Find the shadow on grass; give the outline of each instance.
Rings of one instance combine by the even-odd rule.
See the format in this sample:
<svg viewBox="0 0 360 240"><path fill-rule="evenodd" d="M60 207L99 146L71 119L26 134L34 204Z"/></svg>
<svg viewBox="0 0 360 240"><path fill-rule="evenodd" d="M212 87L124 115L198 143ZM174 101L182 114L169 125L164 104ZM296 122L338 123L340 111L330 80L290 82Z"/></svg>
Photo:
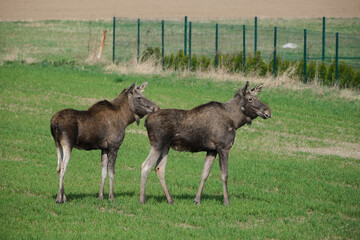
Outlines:
<svg viewBox="0 0 360 240"><path fill-rule="evenodd" d="M177 200L183 200L191 202L194 202L195 196L195 194L191 195L192 194L180 194L178 195L172 195L172 197L173 197L175 204ZM205 201L207 200L214 201L212 200L219 202L219 203L223 203L224 199L222 195L213 195L203 194L201 198L201 201ZM146 199L147 201L154 200L155 202L162 203L162 202L167 203L167 199L166 199L165 195L146 195Z"/></svg>
<svg viewBox="0 0 360 240"><path fill-rule="evenodd" d="M66 202L69 202L79 200L88 199L86 198L98 199L98 193L68 193L70 194L65 193L66 195ZM119 193L114 193L114 194L115 202L117 198L126 197L132 197L137 194L134 192L123 192ZM107 200L108 198L108 194L104 193L104 200ZM53 196L54 202L57 196L57 195L53 195Z"/></svg>
<svg viewBox="0 0 360 240"><path fill-rule="evenodd" d="M66 194L67 202L86 199L98 199L98 193L70 193ZM247 200L265 202L269 203L270 201L264 198L256 197L242 193L237 194L233 194L229 199L236 199ZM223 195L209 194L203 194L201 198L201 202L208 201L214 201L218 202L222 204L224 200ZM176 195L172 195L175 203L182 200L190 202L194 202L195 194L178 194ZM115 202L117 198L129 197L139 199L139 193L134 191L129 191L127 192L114 193ZM158 203L167 203L167 199L166 199L165 195L153 195L149 194L151 195L146 195L146 201L154 201ZM108 195L106 192L104 195L104 200L108 200ZM53 199L56 199L57 195L53 195Z"/></svg>
<svg viewBox="0 0 360 240"><path fill-rule="evenodd" d="M232 199L247 200L259 202L264 202L268 203L272 202L268 199L255 196L253 196L243 193L239 193L237 194L233 194L229 196L230 198L230 203ZM201 202L208 201L214 201L218 202L222 204L224 202L224 198L223 195L209 194L203 194L201 198ZM175 204L177 200L183 200L191 202L193 202L195 198L195 193L194 195L188 194L180 194L178 195L172 195L172 198L173 197ZM164 202L167 203L167 199L166 199L165 195L146 195L146 200L152 200L152 199L156 202L160 203Z"/></svg>

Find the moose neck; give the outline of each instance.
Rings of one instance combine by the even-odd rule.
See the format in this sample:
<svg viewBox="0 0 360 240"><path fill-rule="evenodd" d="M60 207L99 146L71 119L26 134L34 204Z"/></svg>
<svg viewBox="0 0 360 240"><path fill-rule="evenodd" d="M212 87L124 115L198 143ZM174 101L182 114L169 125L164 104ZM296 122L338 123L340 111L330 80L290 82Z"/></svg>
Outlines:
<svg viewBox="0 0 360 240"><path fill-rule="evenodd" d="M135 114L131 109L129 102L129 100L125 91L124 89L112 102L111 102L116 110L119 114L121 119L125 126L125 127L134 122L135 120Z"/></svg>
<svg viewBox="0 0 360 240"><path fill-rule="evenodd" d="M224 103L225 107L227 110L228 111L228 115L233 122L236 129L240 128L242 126L247 123L249 124L251 123L251 119L244 114L241 110L241 99L239 95L238 95L236 96L235 96L231 99L228 102Z"/></svg>

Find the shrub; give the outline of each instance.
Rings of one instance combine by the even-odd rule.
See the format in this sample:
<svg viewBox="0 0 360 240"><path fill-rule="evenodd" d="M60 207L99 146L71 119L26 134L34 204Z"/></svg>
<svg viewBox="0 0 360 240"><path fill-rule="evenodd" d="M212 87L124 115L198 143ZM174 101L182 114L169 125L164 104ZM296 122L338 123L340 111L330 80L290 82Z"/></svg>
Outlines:
<svg viewBox="0 0 360 240"><path fill-rule="evenodd" d="M333 61L330 65L327 72L325 80L325 85L332 86L335 84L335 70L336 66L335 65L335 61Z"/></svg>
<svg viewBox="0 0 360 240"><path fill-rule="evenodd" d="M318 78L320 83L331 86L335 85L335 60L328 66L324 61L318 64L314 61L307 63L307 71L306 73L307 81L311 82ZM339 87L344 88L350 87L353 88L360 89L360 70L356 72L353 67L342 62L339 64L338 75L338 83ZM273 73L273 58L267 65L261 56L261 52L257 51L254 56L248 55L246 59L246 71L249 73L253 73L259 76L265 76L268 72ZM231 73L239 73L243 72L243 52L240 51L234 54L218 54L218 66ZM277 55L276 60L277 67L276 70L278 75L288 71L290 67L295 66L295 71L288 77L295 77L302 81L304 77L304 60L291 62L290 60L283 60ZM188 69L189 65L189 57L184 54L183 50L179 50L175 55L173 53L169 55L165 56L164 63L166 69L172 69L176 71ZM216 56L212 58L203 55L199 58L195 53L191 59L190 71L198 71L196 70L204 71L209 70L211 66L215 66L215 62ZM150 60L155 61L156 65L161 64L161 52L159 47L149 47L142 53L141 61L146 61Z"/></svg>
<svg viewBox="0 0 360 240"><path fill-rule="evenodd" d="M291 65L291 61L289 60L281 60L279 57L278 64L278 72L279 74L283 74L285 72L289 69Z"/></svg>
<svg viewBox="0 0 360 240"><path fill-rule="evenodd" d="M338 72L338 84L340 88L345 88L350 87L354 77L355 77L355 73L352 67L344 63L340 63L339 65Z"/></svg>
<svg viewBox="0 0 360 240"><path fill-rule="evenodd" d="M260 76L265 76L267 72L267 66L264 60L262 59L260 51L256 52L254 57L248 57L248 61L246 64L246 71L250 73L255 73Z"/></svg>
<svg viewBox="0 0 360 240"><path fill-rule="evenodd" d="M239 52L234 55L233 62L233 67L232 72L239 73L239 72L243 72L243 52L241 51Z"/></svg>
<svg viewBox="0 0 360 240"><path fill-rule="evenodd" d="M188 57L184 54L183 50L179 50L176 55L174 59L174 69L177 70L184 70L188 68Z"/></svg>
<svg viewBox="0 0 360 240"><path fill-rule="evenodd" d="M318 66L318 78L320 83L324 84L326 80L326 76L327 74L328 68L325 62L321 62Z"/></svg>
<svg viewBox="0 0 360 240"><path fill-rule="evenodd" d="M164 64L166 69L174 69L175 58L174 54L169 55L171 56L165 56L164 60Z"/></svg>
<svg viewBox="0 0 360 240"><path fill-rule="evenodd" d="M315 80L317 72L317 65L315 61L313 61L308 64L307 65L307 69L306 73L307 81L310 82Z"/></svg>
<svg viewBox="0 0 360 240"><path fill-rule="evenodd" d="M199 69L200 63L200 61L198 59L196 54L195 54L191 56L191 64L190 69L191 71L195 71Z"/></svg>
<svg viewBox="0 0 360 240"><path fill-rule="evenodd" d="M287 67L288 62L282 63L283 62L279 56L276 56L276 75L278 75L286 71L289 66L290 66L290 62L289 60L289 64ZM274 73L274 59L272 58L268 65L268 72Z"/></svg>
<svg viewBox="0 0 360 240"><path fill-rule="evenodd" d="M359 89L360 91L360 70L359 70L355 73L354 77L351 82L351 86L352 88Z"/></svg>
<svg viewBox="0 0 360 240"><path fill-rule="evenodd" d="M300 61L296 64L295 75L299 80L303 81L304 77L304 61L302 60Z"/></svg>
<svg viewBox="0 0 360 240"><path fill-rule="evenodd" d="M202 55L200 59L200 67L201 71L205 71L210 69L211 61L211 59L203 55Z"/></svg>
<svg viewBox="0 0 360 240"><path fill-rule="evenodd" d="M161 60L161 52L159 47L148 47L142 54L141 61L143 62L147 61L152 60L154 61L156 65L160 64Z"/></svg>

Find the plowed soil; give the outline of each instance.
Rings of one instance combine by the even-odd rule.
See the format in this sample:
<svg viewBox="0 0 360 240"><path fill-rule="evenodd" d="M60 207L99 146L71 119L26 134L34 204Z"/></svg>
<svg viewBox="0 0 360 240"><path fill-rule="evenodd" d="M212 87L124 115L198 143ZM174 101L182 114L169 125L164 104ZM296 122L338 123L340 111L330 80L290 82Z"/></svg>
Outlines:
<svg viewBox="0 0 360 240"><path fill-rule="evenodd" d="M87 0L83 1L77 0L0 0L0 21L28 20L85 20L110 19L114 16L127 18L158 19L183 19L184 15L192 19L228 19L251 18L257 16L260 18L303 18L334 17L345 18L360 17L360 0L250 0L154 0Z"/></svg>

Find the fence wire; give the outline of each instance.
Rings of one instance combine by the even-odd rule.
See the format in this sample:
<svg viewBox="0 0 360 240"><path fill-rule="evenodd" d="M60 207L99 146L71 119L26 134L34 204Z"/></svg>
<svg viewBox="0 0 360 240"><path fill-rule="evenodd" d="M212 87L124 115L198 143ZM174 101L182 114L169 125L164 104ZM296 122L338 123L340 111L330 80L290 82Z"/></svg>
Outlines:
<svg viewBox="0 0 360 240"><path fill-rule="evenodd" d="M138 51L140 55L149 47L162 49L164 46L164 55L176 54L180 50L184 51L186 56L189 50L189 38L191 33L191 55L204 56L213 58L216 54L216 23L212 22L200 22L164 21L164 33L162 33L162 21L146 21L140 20L140 27L137 20L132 20L115 18L115 22L116 28L114 52L116 62L126 62L138 58ZM274 47L274 27L266 26L256 27L247 20L243 22L249 25L235 24L218 24L218 53L225 54L236 54L244 51L244 38L245 40L245 55L255 55L255 45L265 61L268 62L272 61L275 49L280 58L284 60L296 61L300 61L304 59L304 29L297 28L293 29L286 27L286 23L282 22L277 29L276 50ZM327 24L324 40L326 45L323 49L323 33L321 29L322 24L319 24L318 31L307 31L307 59L311 61L320 61L324 60L327 63L331 63L335 57L335 47L336 43L335 32L341 25L341 21L330 19ZM360 35L348 34L344 34L340 33L339 44L339 60L355 67L356 69L360 69ZM311 24L305 20L300 23L301 27L306 24ZM162 46L162 34L164 34L164 43ZM185 24L187 27L185 37ZM244 25L245 27L245 39L244 36Z"/></svg>

